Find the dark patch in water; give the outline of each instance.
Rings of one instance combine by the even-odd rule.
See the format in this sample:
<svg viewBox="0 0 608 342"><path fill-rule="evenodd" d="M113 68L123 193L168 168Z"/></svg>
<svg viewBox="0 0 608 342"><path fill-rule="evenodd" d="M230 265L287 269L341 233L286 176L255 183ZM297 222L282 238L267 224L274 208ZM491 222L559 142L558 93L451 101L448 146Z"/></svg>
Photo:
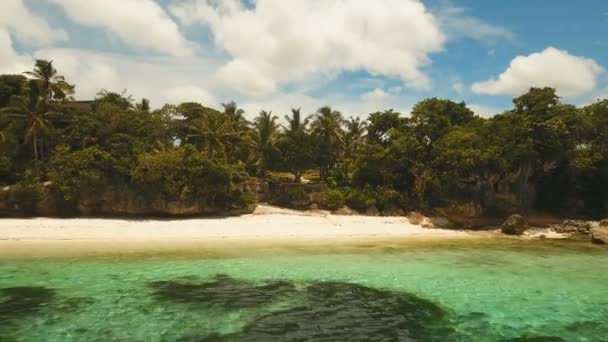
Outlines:
<svg viewBox="0 0 608 342"><path fill-rule="evenodd" d="M560 337L550 336L522 336L517 338L505 340L504 342L566 342L566 340Z"/></svg>
<svg viewBox="0 0 608 342"><path fill-rule="evenodd" d="M321 282L311 284L305 288L296 292L297 298L302 300L298 306L280 310L258 316L246 324L241 332L229 335L205 334L184 336L181 340L190 342L215 341L447 341L456 340L452 326L443 309L438 305L410 294L387 291L366 287L361 285L338 282ZM291 290L295 287L288 283L282 283L280 287L285 287Z"/></svg>
<svg viewBox="0 0 608 342"><path fill-rule="evenodd" d="M200 304L208 307L226 309L234 309L254 307L270 303L277 298L295 291L294 287L291 283L283 281L270 282L262 285L258 285L248 282L234 279L224 275L218 275L212 281L201 283L197 283L178 281L166 281L154 282L150 284L154 291L154 295L158 300L179 303Z"/></svg>
<svg viewBox="0 0 608 342"><path fill-rule="evenodd" d="M39 312L55 300L55 290L43 287L13 287L0 289L0 298L5 298L0 303L0 321L8 321L36 314Z"/></svg>

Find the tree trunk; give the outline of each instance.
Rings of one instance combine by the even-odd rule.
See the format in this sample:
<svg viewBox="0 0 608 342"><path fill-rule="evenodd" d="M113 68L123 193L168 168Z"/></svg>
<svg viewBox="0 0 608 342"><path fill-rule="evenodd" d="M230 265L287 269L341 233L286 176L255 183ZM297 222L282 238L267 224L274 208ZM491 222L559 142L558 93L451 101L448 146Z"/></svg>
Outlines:
<svg viewBox="0 0 608 342"><path fill-rule="evenodd" d="M37 139L37 135L36 131L34 131L33 136L33 146L34 158L37 162L38 158L38 146L37 148L38 143Z"/></svg>

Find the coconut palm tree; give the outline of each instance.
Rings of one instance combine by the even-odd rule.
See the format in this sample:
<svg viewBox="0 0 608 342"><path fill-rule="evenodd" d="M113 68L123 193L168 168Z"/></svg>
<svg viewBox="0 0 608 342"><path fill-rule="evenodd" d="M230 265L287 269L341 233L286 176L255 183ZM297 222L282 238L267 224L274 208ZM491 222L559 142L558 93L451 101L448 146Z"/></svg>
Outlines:
<svg viewBox="0 0 608 342"><path fill-rule="evenodd" d="M210 158L214 158L221 157L225 159L227 157L226 153L229 148L239 142L243 139L234 128L232 120L223 113L215 112L211 112L199 119L195 120L189 128L192 133L187 136L188 139L194 142L207 153Z"/></svg>
<svg viewBox="0 0 608 342"><path fill-rule="evenodd" d="M281 146L282 158L287 168L294 174L295 182L300 184L302 173L311 166L312 160L312 150L308 133L309 117L302 119L300 108L291 110L292 114L291 116L286 115L285 118L288 126L284 126L284 134L281 140Z"/></svg>
<svg viewBox="0 0 608 342"><path fill-rule="evenodd" d="M262 110L259 115L254 121L254 130L255 134L254 139L255 147L258 157L258 169L261 176L265 176L265 174L269 169L273 153L277 150L275 145L277 140L279 126L276 122L278 116L272 115L271 111L269 112Z"/></svg>
<svg viewBox="0 0 608 342"><path fill-rule="evenodd" d="M338 111L334 111L331 107L327 106L319 109L314 116L311 126L312 134L318 139L319 147L318 161L320 170L320 175L321 179L326 180L328 175L329 170L333 167L336 162L340 148L344 141L344 132L342 128L343 121L343 115Z"/></svg>
<svg viewBox="0 0 608 342"><path fill-rule="evenodd" d="M33 71L24 72L24 74L30 77L40 87L41 95L44 98L49 101L60 101L68 99L73 95L75 86L68 83L63 76L59 75L53 65L53 61L40 60L36 60Z"/></svg>
<svg viewBox="0 0 608 342"><path fill-rule="evenodd" d="M34 160L38 160L44 157L44 145L43 136L48 133L54 128L50 119L58 113L53 110L53 106L48 103L42 98L36 95L36 91L33 91L29 98L19 98L13 105L3 109L2 112L6 113L8 116L25 122L25 141L31 144L33 153Z"/></svg>

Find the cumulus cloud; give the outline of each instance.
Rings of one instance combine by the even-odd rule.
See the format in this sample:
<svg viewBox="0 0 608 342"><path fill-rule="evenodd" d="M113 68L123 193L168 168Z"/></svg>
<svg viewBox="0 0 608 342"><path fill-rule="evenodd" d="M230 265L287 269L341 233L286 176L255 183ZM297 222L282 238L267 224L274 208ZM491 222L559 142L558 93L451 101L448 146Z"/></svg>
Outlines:
<svg viewBox="0 0 608 342"><path fill-rule="evenodd" d="M595 60L572 55L565 51L550 47L543 51L526 56L519 56L512 60L508 69L497 77L481 82L474 83L472 89L473 93L491 95L518 95L524 93L531 87L553 87L557 89L559 94L565 96L577 96L593 91L596 86L599 75L603 72L603 69Z"/></svg>
<svg viewBox="0 0 608 342"><path fill-rule="evenodd" d="M215 44L229 54L232 59L219 70L219 78L248 94L257 95L269 94L278 90L280 85L315 75L324 75L331 77L343 71L365 70L373 75L384 75L402 79L410 87L427 90L431 83L423 68L431 63L428 55L442 50L445 39L437 21L420 0L396 0L374 1L346 0L329 1L321 0L257 0L254 8L246 8L239 0L184 0L170 6L170 12L186 25L201 24L209 27L215 40Z"/></svg>
<svg viewBox="0 0 608 342"><path fill-rule="evenodd" d="M14 49L10 34L7 30L0 27L0 74L19 73L26 70L30 68L32 60L30 56L18 54Z"/></svg>
<svg viewBox="0 0 608 342"><path fill-rule="evenodd" d="M59 41L66 40L67 36L66 32L60 29L55 29L51 28L45 19L32 13L26 6L23 0L2 0L0 7L0 27L11 30L18 39L25 42L36 45L47 45Z"/></svg>
<svg viewBox="0 0 608 342"><path fill-rule="evenodd" d="M19 54L13 48L9 33L0 28L0 74L18 74L33 68L34 58L53 60L56 68L70 82L76 84L76 98L82 100L93 99L100 90L120 91L125 90L137 98L145 97L152 100L152 105L159 107L166 103L178 103L184 101L196 101L212 107L219 107L219 102L214 94L216 90L223 96L222 100L231 98L229 94L221 93L221 89L213 88L217 82L213 79L200 76L209 74L220 65L215 59L166 57L136 57L128 55L103 53L77 49L55 48L38 49L30 54Z"/></svg>
<svg viewBox="0 0 608 342"><path fill-rule="evenodd" d="M102 1L86 0L49 0L61 7L71 20L81 25L101 28L107 30L131 46L153 50L175 56L190 56L193 51L193 44L185 39L180 32L177 25L157 2L153 0L106 0Z"/></svg>
<svg viewBox="0 0 608 342"><path fill-rule="evenodd" d="M457 81L452 85L452 87L456 93L461 94L463 94L465 89L464 83Z"/></svg>

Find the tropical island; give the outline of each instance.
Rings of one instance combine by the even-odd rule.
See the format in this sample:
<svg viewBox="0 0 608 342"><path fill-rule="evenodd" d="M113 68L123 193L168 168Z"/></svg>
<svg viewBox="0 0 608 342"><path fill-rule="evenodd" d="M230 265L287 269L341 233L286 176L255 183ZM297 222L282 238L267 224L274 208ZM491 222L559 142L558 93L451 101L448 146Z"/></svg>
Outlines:
<svg viewBox="0 0 608 342"><path fill-rule="evenodd" d="M295 108L282 120L270 111L262 111L250 122L234 102L225 103L220 110L197 103L166 104L160 109L151 109L147 98L138 102L124 92L101 91L93 101L74 101L77 87L64 78L51 61L37 60L33 69L20 75L0 75L0 150L0 215L7 217L32 216L71 217L175 217L220 216L251 213L259 202L299 210L325 210L342 215L401 216L415 212L420 223L425 215L442 218L442 227L469 228L500 225L509 215L521 214L540 227L572 217L598 221L608 216L608 104L605 99L583 107L562 103L553 88L534 88L513 100L514 109L490 118L479 117L462 102L433 98L420 101L408 116L391 110L369 114L368 119L349 118L328 106L308 115ZM584 222L568 221L560 231L590 234L591 225Z"/></svg>

